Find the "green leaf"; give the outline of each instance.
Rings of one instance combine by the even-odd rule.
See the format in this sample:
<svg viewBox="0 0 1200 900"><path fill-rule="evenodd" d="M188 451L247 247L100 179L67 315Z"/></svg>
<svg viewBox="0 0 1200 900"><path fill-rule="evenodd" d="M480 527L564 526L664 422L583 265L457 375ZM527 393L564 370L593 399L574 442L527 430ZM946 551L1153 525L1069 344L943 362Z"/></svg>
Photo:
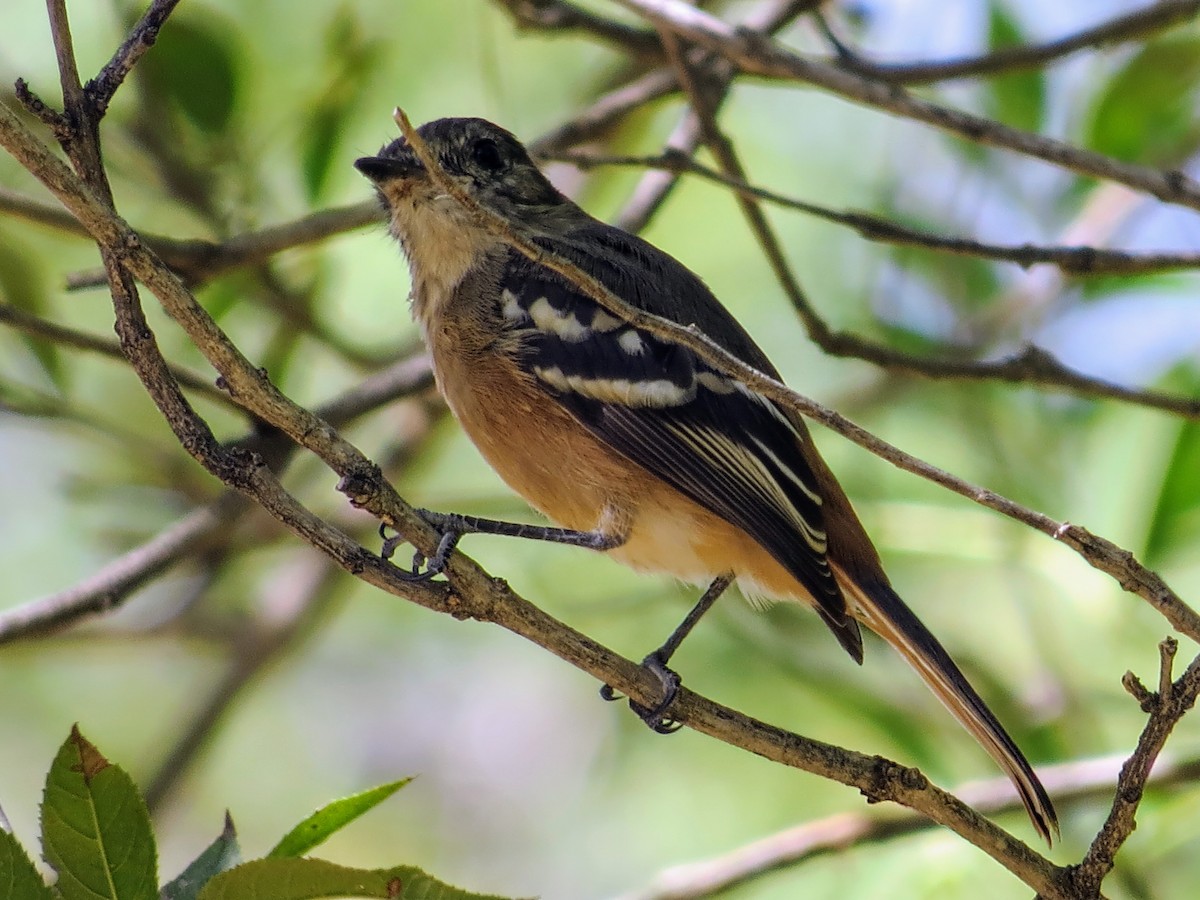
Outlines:
<svg viewBox="0 0 1200 900"><path fill-rule="evenodd" d="M333 165L337 161L340 143L348 122L370 82L370 75L385 46L378 38L368 37L369 32L361 23L358 12L352 4L342 3L325 30L324 60L320 68L323 87L305 114L305 125L301 138L301 167L307 199L313 204L320 198Z"/></svg>
<svg viewBox="0 0 1200 900"><path fill-rule="evenodd" d="M58 872L57 889L65 900L157 900L156 851L147 808L128 774L110 763L74 727L52 764L47 778L42 809L42 837L46 861Z"/></svg>
<svg viewBox="0 0 1200 900"><path fill-rule="evenodd" d="M162 888L159 900L194 900L210 879L222 872L230 870L241 862L241 855L232 819L227 811L222 833L178 876Z"/></svg>
<svg viewBox="0 0 1200 900"><path fill-rule="evenodd" d="M1145 44L1110 80L1094 104L1085 143L1094 150L1124 160L1159 165L1175 165L1194 151L1200 138L1200 128L1196 123L1195 111L1200 83L1200 35L1193 31L1181 31Z"/></svg>
<svg viewBox="0 0 1200 900"><path fill-rule="evenodd" d="M299 857L320 844L335 832L374 807L409 783L413 779L405 778L330 803L316 811L291 829L268 854L268 858L282 858Z"/></svg>
<svg viewBox="0 0 1200 900"><path fill-rule="evenodd" d="M6 302L16 309L43 318L49 305L47 286L42 270L33 262L40 256L28 248L21 246L9 234L0 234L0 301ZM37 336L21 334L22 338L49 378L61 391L65 386L65 374L58 348L53 342Z"/></svg>
<svg viewBox="0 0 1200 900"><path fill-rule="evenodd" d="M444 884L413 867L403 866L390 869L366 870L346 868L323 860L307 858L295 859L268 858L249 862L213 878L199 896L198 900L315 900L319 898L388 898L392 900L504 900L498 896L470 893Z"/></svg>
<svg viewBox="0 0 1200 900"><path fill-rule="evenodd" d="M12 834L0 827L0 898L7 900L53 900L53 894L43 881L32 862L20 844Z"/></svg>
<svg viewBox="0 0 1200 900"><path fill-rule="evenodd" d="M178 14L172 17L163 28L154 47L145 56L137 70L149 84L175 103L184 115L204 131L214 133L224 130L236 106L239 77L234 49L230 45L229 36L236 32L231 28L223 27L214 19L215 11L206 8L203 19L196 15Z"/></svg>
<svg viewBox="0 0 1200 900"><path fill-rule="evenodd" d="M989 79L987 101L990 115L1007 125L1031 131L1039 130L1044 118L1046 103L1046 85L1043 71L1036 66L1004 73ZM989 5L989 25L988 40L990 49L994 51L1027 43L1027 37L1001 0L994 0Z"/></svg>
<svg viewBox="0 0 1200 900"><path fill-rule="evenodd" d="M349 107L343 103L322 101L309 115L302 136L301 165L306 196L310 203L318 200L327 180L344 128Z"/></svg>

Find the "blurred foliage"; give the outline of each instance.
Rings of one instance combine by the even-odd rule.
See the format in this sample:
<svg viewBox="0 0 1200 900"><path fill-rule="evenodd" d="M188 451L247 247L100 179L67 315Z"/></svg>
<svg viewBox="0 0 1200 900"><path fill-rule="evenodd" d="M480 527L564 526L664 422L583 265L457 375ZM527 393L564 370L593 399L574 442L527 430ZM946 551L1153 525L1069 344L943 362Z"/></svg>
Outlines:
<svg viewBox="0 0 1200 900"><path fill-rule="evenodd" d="M1102 153L1124 160L1173 167L1194 154L1200 129L1195 120L1196 105L1200 97L1200 33L1187 31L1149 42L1138 50L1113 76L1096 98L1093 108L1091 125L1085 137L1086 145Z"/></svg>
<svg viewBox="0 0 1200 900"><path fill-rule="evenodd" d="M987 113L991 117L1008 125L1030 131L1039 131L1043 123L1046 109L1046 73L1038 68L1025 68L1002 74L987 80L989 94ZM988 47L993 51L999 51L1033 42L1030 35L1025 34L1007 4L993 0L988 6Z"/></svg>
<svg viewBox="0 0 1200 900"><path fill-rule="evenodd" d="M298 808L418 772L404 799L327 841L328 857L365 868L397 854L475 891L591 899L631 891L671 864L714 856L787 825L862 806L856 794L688 733L657 739L623 709L601 703L589 678L508 634L401 604L332 569L260 513L248 513L117 611L56 636L0 647L0 723L0 800L24 846L34 846L40 774L73 721L122 761L149 795L163 872L183 869L229 806L246 845L269 846ZM214 240L372 196L350 163L396 136L389 113L401 103L415 120L482 114L533 140L630 74L625 58L587 35L521 29L487 0L367 0L326 4L192 0L182 5L114 102L102 133L119 211L145 233ZM1196 425L1150 410L1009 385L923 380L825 356L809 343L726 191L684 179L645 234L703 275L795 385L912 453L1059 518L1086 525L1148 560L1185 599L1200 589L1200 440ZM1128 752L1144 719L1119 682L1129 668L1153 682L1163 619L1064 548L820 432L815 438L861 512L897 584L1039 763ZM1197 275L1070 280L1043 266L1031 270L879 244L790 212L769 211L797 274L830 325L928 355L1003 356L1031 340L1089 375L1194 395L1200 382ZM71 587L221 491L179 447L127 366L0 327L0 610ZM1059 169L973 146L813 91L739 81L721 113L755 182L829 207L854 207L985 241L1058 243L1077 226L1102 221L1113 245L1170 251L1200 244L1196 215L1145 199L1110 214L1113 191ZM808 611L782 607L762 613L730 599L685 644L676 662L688 685L759 719L918 766L944 785L995 774L987 761L901 662L873 641L857 670ZM291 250L203 285L198 296L249 357L298 402L317 406L409 351L417 337L406 311L407 269L381 227ZM928 96L1127 159L1183 167L1196 157L1197 26L1147 41L1081 52L1044 69L920 88ZM671 631L695 594L577 550L479 536L463 549L556 616L634 658ZM826 855L733 891L736 897L1009 898L1027 893L985 856L934 829L893 843ZM1134 4L993 2L905 4L871 0L842 23L867 58L939 60L1069 33ZM418 505L508 517L529 515L425 395L382 409L346 432ZM103 290L65 290L66 276L96 267L96 251L77 236L11 219L0 221L0 301L97 336L112 336L111 306ZM1108 897L1186 896L1200 879L1195 787L1149 794ZM4 8L0 82L22 77L52 102L58 81L42 5L21 0ZM76 46L85 76L106 61L141 8L118 2L70 5ZM373 522L348 508L324 467L297 459L285 482L304 502L373 545ZM657 152L683 111L671 98L631 115L602 139L615 152ZM552 174L598 216L614 217L638 180L626 169L579 176L557 165ZM1056 860L1077 859L1104 817L1104 802L1066 807ZM211 377L205 362L147 296L151 324L169 360ZM194 402L224 440L253 430L231 409L198 395ZM3 155L0 185L45 200L41 187ZM1169 747L1180 758L1200 752L1199 720L1185 719ZM818 32L802 20L782 35L793 47L824 54ZM172 749L209 715L197 756L182 768ZM1016 814L1001 823L1030 838Z"/></svg>

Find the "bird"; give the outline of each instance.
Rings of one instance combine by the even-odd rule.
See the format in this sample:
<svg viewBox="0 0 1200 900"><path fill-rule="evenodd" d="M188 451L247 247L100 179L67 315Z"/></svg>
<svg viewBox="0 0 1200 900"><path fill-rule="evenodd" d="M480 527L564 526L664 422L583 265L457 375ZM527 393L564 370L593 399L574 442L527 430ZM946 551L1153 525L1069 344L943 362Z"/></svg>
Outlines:
<svg viewBox="0 0 1200 900"><path fill-rule="evenodd" d="M430 353L438 389L469 438L505 482L555 525L521 524L422 510L443 537L422 578L440 572L462 534L504 534L588 547L641 572L664 573L707 588L685 622L643 663L662 681L663 701L651 708L633 706L654 730L669 731L677 724L667 714L680 680L666 664L684 636L734 580L747 597L808 603L855 662L863 662L863 624L897 651L1012 781L1037 832L1051 844L1059 829L1053 803L1025 756L941 644L894 590L878 553L838 481L818 452L800 415L709 364L690 348L616 316L572 281L521 251L437 181L402 135L354 164L373 184L389 229L409 263L412 312ZM416 129L448 180L530 246L568 261L634 308L702 333L734 357L777 381L781 375L754 340L693 271L641 238L596 219L552 185L514 134L482 118L440 118Z"/></svg>

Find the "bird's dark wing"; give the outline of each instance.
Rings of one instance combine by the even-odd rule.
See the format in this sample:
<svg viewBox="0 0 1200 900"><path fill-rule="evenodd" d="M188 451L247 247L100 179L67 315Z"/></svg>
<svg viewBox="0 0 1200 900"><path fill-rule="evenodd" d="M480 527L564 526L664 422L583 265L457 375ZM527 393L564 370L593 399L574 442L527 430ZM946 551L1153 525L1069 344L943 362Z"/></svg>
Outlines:
<svg viewBox="0 0 1200 900"><path fill-rule="evenodd" d="M712 369L687 348L657 338L617 320L559 276L513 252L501 279L501 311L507 327L522 336L522 363L550 394L601 440L720 517L749 533L809 591L824 619L852 655L861 660L861 640L827 560L827 541L819 487L800 447L810 437L772 402ZM608 244L597 244L596 238L548 244L628 301L680 324L694 324L751 364L775 373L766 358L696 276L669 257L625 233L604 226ZM614 251L639 254L637 267L622 266ZM624 275L631 268L644 274L637 280Z"/></svg>

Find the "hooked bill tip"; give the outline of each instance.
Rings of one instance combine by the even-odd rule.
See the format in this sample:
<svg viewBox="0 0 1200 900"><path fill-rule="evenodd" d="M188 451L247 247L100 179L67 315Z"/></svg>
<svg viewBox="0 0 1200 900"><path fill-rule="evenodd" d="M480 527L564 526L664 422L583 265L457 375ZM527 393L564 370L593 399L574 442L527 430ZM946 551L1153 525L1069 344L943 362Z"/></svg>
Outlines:
<svg viewBox="0 0 1200 900"><path fill-rule="evenodd" d="M388 157L376 156L368 156L357 159L354 163L355 168L366 177L377 183L391 178L400 177L411 173L412 167L403 161Z"/></svg>

